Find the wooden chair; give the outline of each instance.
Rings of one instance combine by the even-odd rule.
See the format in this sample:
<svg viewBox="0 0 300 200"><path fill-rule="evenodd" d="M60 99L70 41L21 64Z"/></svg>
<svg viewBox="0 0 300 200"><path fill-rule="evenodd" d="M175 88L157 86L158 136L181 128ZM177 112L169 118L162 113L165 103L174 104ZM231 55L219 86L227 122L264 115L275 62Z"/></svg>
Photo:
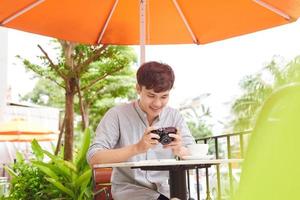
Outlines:
<svg viewBox="0 0 300 200"><path fill-rule="evenodd" d="M111 189L111 180L112 168L94 168L93 171L93 184L94 196L94 200L112 200Z"/></svg>

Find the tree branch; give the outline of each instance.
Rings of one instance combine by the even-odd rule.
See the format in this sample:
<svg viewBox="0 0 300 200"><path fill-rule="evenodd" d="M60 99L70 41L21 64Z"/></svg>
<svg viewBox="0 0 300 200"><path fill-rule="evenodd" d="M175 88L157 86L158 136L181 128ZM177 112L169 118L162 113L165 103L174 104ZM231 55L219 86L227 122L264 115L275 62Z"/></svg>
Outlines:
<svg viewBox="0 0 300 200"><path fill-rule="evenodd" d="M59 150L60 152L61 142L62 136L65 128L66 114L65 114L62 125L61 124L59 136L56 147L55 151L55 155L58 155Z"/></svg>
<svg viewBox="0 0 300 200"><path fill-rule="evenodd" d="M99 94L103 92L103 90L101 90L105 87L103 86L100 88L98 88L97 92L89 97L89 101L85 103L87 103L89 106L91 102L95 100L93 99L96 99Z"/></svg>
<svg viewBox="0 0 300 200"><path fill-rule="evenodd" d="M54 64L52 60L50 58L45 50L39 45L37 45L38 47L42 52L45 56L48 61L49 61L50 65L50 67L56 71L59 75L60 76L65 80L66 80L66 76L60 71L59 70L58 66Z"/></svg>
<svg viewBox="0 0 300 200"><path fill-rule="evenodd" d="M102 47L98 49L93 52L92 56L91 56L86 60L82 63L77 66L81 69L84 69L80 71L85 71L85 67L86 69L90 64L91 63L98 59L99 59L99 58L104 50L106 49L108 45L104 44L103 46L102 44Z"/></svg>
<svg viewBox="0 0 300 200"><path fill-rule="evenodd" d="M46 78L52 81L58 85L58 86L64 88L65 90L65 87L58 82L57 81L57 80L49 76L44 74L44 72L40 71L39 71L34 67L28 66L26 66L41 77Z"/></svg>
<svg viewBox="0 0 300 200"><path fill-rule="evenodd" d="M60 87L63 87L61 88L65 89L65 87L54 79L49 76L43 76L46 78L52 81Z"/></svg>
<svg viewBox="0 0 300 200"><path fill-rule="evenodd" d="M78 94L79 100L80 111L81 113L83 127L82 128L84 131L86 127L87 129L88 123L87 125L87 121L85 117L85 113L83 104L82 100L82 96L80 88L79 78L77 76L76 81L76 86Z"/></svg>
<svg viewBox="0 0 300 200"><path fill-rule="evenodd" d="M99 81L105 78L110 75L112 75L112 74L121 70L125 67L123 66L118 68L117 68L112 71L108 72L110 73L106 72L103 76L96 78L98 79L96 79L92 81L91 82L90 84L80 89L83 91L84 91L90 88Z"/></svg>
<svg viewBox="0 0 300 200"><path fill-rule="evenodd" d="M80 62L81 64L84 55L83 54L81 50L78 54L79 54L77 64L78 68L77 66L77 72L80 73L81 71L81 67Z"/></svg>

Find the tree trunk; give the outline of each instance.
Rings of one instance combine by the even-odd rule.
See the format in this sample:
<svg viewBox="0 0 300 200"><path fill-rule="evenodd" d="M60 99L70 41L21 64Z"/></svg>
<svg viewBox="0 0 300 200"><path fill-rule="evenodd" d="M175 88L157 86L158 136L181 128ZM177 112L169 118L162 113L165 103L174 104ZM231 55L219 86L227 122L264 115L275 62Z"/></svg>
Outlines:
<svg viewBox="0 0 300 200"><path fill-rule="evenodd" d="M85 110L85 106L86 108L85 104L86 104L83 98L82 97L81 91L80 88L80 83L78 79L76 86L78 94L79 102L80 111L82 120L81 127L82 127L82 131L84 131L88 126L88 118L87 120L88 115L86 111Z"/></svg>
<svg viewBox="0 0 300 200"><path fill-rule="evenodd" d="M64 152L64 159L67 160L71 161L73 157L73 150L74 130L74 98L76 86L76 82L75 78L70 78L67 83L68 84L66 92L66 106L65 104L66 111L65 130L64 145L65 143Z"/></svg>
<svg viewBox="0 0 300 200"><path fill-rule="evenodd" d="M84 129L88 127L89 127L89 106L84 100L83 103L83 108L84 106L83 113L85 121L84 126L85 126Z"/></svg>
<svg viewBox="0 0 300 200"><path fill-rule="evenodd" d="M66 121L65 117L66 118L64 115L63 121L60 127L60 131L59 136L56 147L55 151L55 155L58 155L59 152L61 147L61 142L62 136L65 130L65 119Z"/></svg>

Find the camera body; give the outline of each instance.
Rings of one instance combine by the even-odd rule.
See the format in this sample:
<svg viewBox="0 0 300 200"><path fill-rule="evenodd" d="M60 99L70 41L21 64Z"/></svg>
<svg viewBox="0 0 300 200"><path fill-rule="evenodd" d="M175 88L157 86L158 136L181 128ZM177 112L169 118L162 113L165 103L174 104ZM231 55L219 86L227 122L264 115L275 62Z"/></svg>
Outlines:
<svg viewBox="0 0 300 200"><path fill-rule="evenodd" d="M171 137L169 137L170 132L171 134L175 134L177 133L177 129L174 127L163 127L165 128L161 128L154 130L152 130L151 133L154 133L160 136L160 139L156 139L163 145L165 145L170 143L175 139Z"/></svg>

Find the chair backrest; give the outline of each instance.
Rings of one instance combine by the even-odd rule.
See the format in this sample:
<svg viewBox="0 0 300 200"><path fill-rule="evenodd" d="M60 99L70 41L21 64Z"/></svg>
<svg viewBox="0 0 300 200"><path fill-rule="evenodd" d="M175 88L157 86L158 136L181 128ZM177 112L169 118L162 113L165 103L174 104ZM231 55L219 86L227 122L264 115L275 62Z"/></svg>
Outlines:
<svg viewBox="0 0 300 200"><path fill-rule="evenodd" d="M111 180L112 168L93 168L93 184L94 196L94 200L110 200L112 199L111 190Z"/></svg>
<svg viewBox="0 0 300 200"><path fill-rule="evenodd" d="M240 184L234 200L265 200L300 199L299 180L300 182L300 93L300 84L293 84L280 89L271 95L264 105L258 118L250 140L243 167Z"/></svg>

